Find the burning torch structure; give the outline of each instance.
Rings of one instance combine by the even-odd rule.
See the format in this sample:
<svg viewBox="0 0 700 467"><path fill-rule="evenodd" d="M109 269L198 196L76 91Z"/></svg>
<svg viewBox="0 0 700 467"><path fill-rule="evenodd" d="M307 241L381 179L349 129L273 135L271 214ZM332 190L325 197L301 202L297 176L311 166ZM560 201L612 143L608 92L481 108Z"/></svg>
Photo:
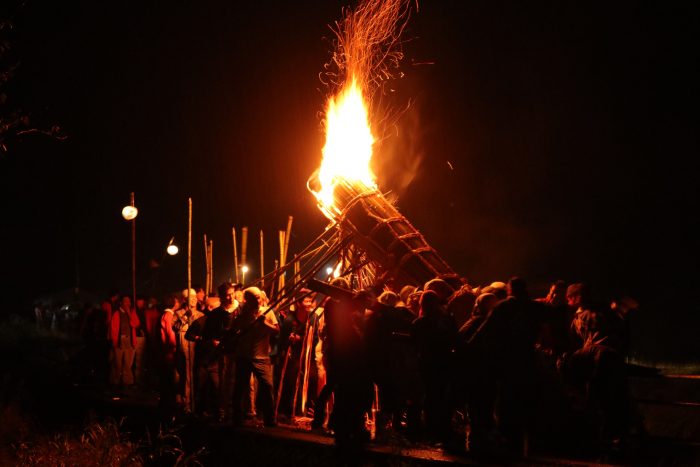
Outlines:
<svg viewBox="0 0 700 467"><path fill-rule="evenodd" d="M365 0L353 11L348 11L335 28L337 42L330 68L334 70L324 77L339 91L328 99L324 121L326 141L322 151L323 158L320 168L308 179L307 186L313 194L322 213L330 220L330 224L320 236L284 265L253 283L284 284L280 290L272 290L269 308L285 308L302 297L302 290L311 279L329 278L328 270L332 270L332 276L350 277L353 291L369 287L378 288L391 281L395 289L407 285L421 286L431 279L442 278L456 291L462 284L460 278L427 242L423 236L396 208L377 187L370 163L376 139L370 121L371 98L366 98L391 76L390 68L397 67L402 55L396 48L408 14L408 0ZM311 347L305 349L304 369L308 367ZM302 394L302 407L305 411L306 383L305 379ZM277 281L284 274L286 281Z"/></svg>
<svg viewBox="0 0 700 467"><path fill-rule="evenodd" d="M456 290L462 285L459 277L428 243L423 236L380 191L370 165L376 140L370 120L372 99L367 97L381 87L402 58L398 43L408 15L409 2L405 0L365 0L353 11L346 11L342 20L335 25L336 49L325 77L338 91L328 99L324 121L326 141L322 151L323 160L320 167L309 179L307 186L316 198L318 207L331 222L323 234L283 267L274 271L263 279L278 277L294 265L294 272L291 278L287 275L284 288L273 293L277 300L290 300L307 281L333 263L334 276L352 276L354 289L377 285L390 280L396 288L409 284L419 286L434 278L442 278Z"/></svg>

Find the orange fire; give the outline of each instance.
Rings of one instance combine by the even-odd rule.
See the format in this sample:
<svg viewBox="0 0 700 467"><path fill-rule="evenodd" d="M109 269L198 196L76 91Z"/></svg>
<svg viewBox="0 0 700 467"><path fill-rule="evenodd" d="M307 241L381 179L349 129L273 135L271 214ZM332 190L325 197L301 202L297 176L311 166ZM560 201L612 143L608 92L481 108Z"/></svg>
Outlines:
<svg viewBox="0 0 700 467"><path fill-rule="evenodd" d="M343 20L336 24L337 48L333 56L331 67L335 71L328 74L331 83L339 87L339 92L328 100L324 122L326 141L322 151L322 163L318 173L319 190L314 193L323 212L331 219L340 211L335 204L334 188L342 181L350 184L361 192L376 188L375 176L370 167L375 139L370 122L371 94L381 87L383 82L392 77L391 71L397 68L402 55L397 45L408 14L407 0L365 0L353 11L346 11Z"/></svg>
<svg viewBox="0 0 700 467"><path fill-rule="evenodd" d="M318 176L321 188L316 194L317 198L323 207L330 208L334 203L334 189L338 182L343 179L353 184L360 184L370 188L376 188L375 177L370 168L370 162L372 155L372 147L375 140L371 130L367 107L363 99L362 92L354 78L339 95L331 98L328 103L325 122L326 142L322 152L323 156L322 164Z"/></svg>

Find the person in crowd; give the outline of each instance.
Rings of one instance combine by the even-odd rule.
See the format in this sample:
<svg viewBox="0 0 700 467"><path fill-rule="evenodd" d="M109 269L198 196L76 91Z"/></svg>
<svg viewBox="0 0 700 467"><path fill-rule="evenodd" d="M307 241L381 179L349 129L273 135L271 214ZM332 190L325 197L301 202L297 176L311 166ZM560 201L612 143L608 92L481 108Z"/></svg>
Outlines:
<svg viewBox="0 0 700 467"><path fill-rule="evenodd" d="M585 283L574 283L567 288L567 302L571 310L574 310L569 332L572 342L571 349L575 350L583 348L588 340L619 350L621 346L621 338L618 332L621 327L619 323L619 316L613 312L607 304L599 303L594 300L590 286Z"/></svg>
<svg viewBox="0 0 700 467"><path fill-rule="evenodd" d="M629 433L631 419L630 415L634 415L627 382L624 355L620 350L622 340L616 332L620 329L618 316L607 306L594 300L590 287L585 282L570 285L567 291L567 299L570 306L576 310L571 325L571 332L578 347L575 351L565 354L559 361L560 369L572 389L576 404L590 424L592 448L603 453L618 450L626 440Z"/></svg>
<svg viewBox="0 0 700 467"><path fill-rule="evenodd" d="M204 312L206 313L210 312L219 307L222 306L222 302L220 296L214 293L210 293L208 297L206 298L206 302Z"/></svg>
<svg viewBox="0 0 700 467"><path fill-rule="evenodd" d="M110 379L110 383L113 387L124 386L129 387L134 385L134 377L132 369L136 344L136 331L140 324L139 319L135 311L132 307L131 298L127 295L122 295L119 308L112 313L109 325L109 334L112 351L111 360Z"/></svg>
<svg viewBox="0 0 700 467"><path fill-rule="evenodd" d="M108 325L111 314L111 303L105 299L99 306L94 306L88 307L81 322L80 335L85 345L85 354L86 376L93 380L102 382L106 381L108 356L109 350L108 329Z"/></svg>
<svg viewBox="0 0 700 467"><path fill-rule="evenodd" d="M400 428L402 419L407 410L411 389L415 388L415 378L412 383L410 377L416 375L411 370L409 358L411 324L415 318L400 300L399 294L385 290L377 299L378 305L366 315L365 332L365 340L371 376L378 388L379 411L376 418L376 436L381 438L386 431Z"/></svg>
<svg viewBox="0 0 700 467"><path fill-rule="evenodd" d="M467 320L474 307L477 296L468 284L464 284L460 289L455 292L449 299L447 303L446 310L448 315L452 316L455 323L458 328L462 326Z"/></svg>
<svg viewBox="0 0 700 467"><path fill-rule="evenodd" d="M490 284L482 288L478 293L489 293L493 294L497 297L499 301L505 300L508 296L507 288L507 284L503 282L499 281L495 281Z"/></svg>
<svg viewBox="0 0 700 467"><path fill-rule="evenodd" d="M441 306L445 308L450 298L455 291L453 287L448 284L445 280L438 278L434 278L424 284L423 291L432 291L438 296Z"/></svg>
<svg viewBox="0 0 700 467"><path fill-rule="evenodd" d="M544 304L550 309L549 318L542 326L536 345L538 350L548 356L555 358L567 351L571 350L571 344L569 341L569 327L573 318L573 314L567 304L566 293L567 287L565 282L560 279L551 284L547 296L536 300L536 301Z"/></svg>
<svg viewBox="0 0 700 467"><path fill-rule="evenodd" d="M159 409L162 421L170 421L175 415L177 405L176 400L178 375L176 367L177 338L174 326L176 319L175 311L180 309L182 301L180 295L174 294L167 297L165 305L166 307L160 318L159 327L159 332L161 347L161 369L159 381L160 392Z"/></svg>
<svg viewBox="0 0 700 467"><path fill-rule="evenodd" d="M204 314L197 310L197 298L195 289L185 289L182 294L183 300L185 306L175 310L173 322L173 327L176 332L177 346L176 366L178 374L178 402L181 409L185 414L189 414L193 412L194 406L194 378L193 374L195 345L186 339L185 335L190 325Z"/></svg>
<svg viewBox="0 0 700 467"><path fill-rule="evenodd" d="M146 376L146 387L150 389L158 388L158 378L160 374L160 363L163 357L160 355L161 347L160 322L162 314L158 307L158 300L154 297L149 297L144 312L144 328L146 340L145 360Z"/></svg>
<svg viewBox="0 0 700 467"><path fill-rule="evenodd" d="M399 293L399 297L400 301L404 306L408 307L409 297L411 294L417 291L417 287L413 285L406 285L401 288L401 289Z"/></svg>
<svg viewBox="0 0 700 467"><path fill-rule="evenodd" d="M325 305L326 329L326 349L328 382L333 385L334 403L328 426L334 431L336 445L341 453L349 457L355 456L362 444L369 440L370 435L365 426L365 416L371 409L374 392L368 365L363 333L366 306L374 300L371 290L363 290L356 293L352 300L329 300Z"/></svg>
<svg viewBox="0 0 700 467"><path fill-rule="evenodd" d="M493 310L500 301L493 293L482 293L477 298L469 318L458 331L456 349L456 358L457 388L460 402L466 404L469 421L469 435L467 441L469 452L473 454L489 454L495 452L497 445L494 435L495 422L494 415L497 393L497 373L491 359L494 353L493 342L481 331L491 316Z"/></svg>
<svg viewBox="0 0 700 467"><path fill-rule="evenodd" d="M234 320L230 330L237 336L234 353L235 357L235 371L232 416L234 425L242 425L244 409L243 404L245 396L250 390L250 378L253 373L258 383L257 399L265 426L275 426L273 384L270 357L270 337L279 333L279 325L274 314L261 306L262 295L260 290L256 287L248 287L243 294L243 302L240 313Z"/></svg>
<svg viewBox="0 0 700 467"><path fill-rule="evenodd" d="M196 298L197 302L196 309L201 312L206 312L206 292L204 288L200 286L195 286Z"/></svg>
<svg viewBox="0 0 700 467"><path fill-rule="evenodd" d="M240 283L234 283L234 287L235 293L234 299L238 302L236 303L242 304L243 302L243 285Z"/></svg>
<svg viewBox="0 0 700 467"><path fill-rule="evenodd" d="M121 295L118 290L114 289L110 291L108 295L108 299L111 305L111 311L118 310L120 306Z"/></svg>
<svg viewBox="0 0 700 467"><path fill-rule="evenodd" d="M134 373L136 386L143 387L146 379L146 361L147 357L146 353L147 343L146 319L145 315L146 305L146 298L142 295L136 296L135 311L139 319L140 324L136 330L136 344L134 352Z"/></svg>
<svg viewBox="0 0 700 467"><path fill-rule="evenodd" d="M617 328L613 331L618 335L620 344L620 350L625 358L628 359L631 343L631 327L632 317L638 312L639 306L639 302L635 299L627 295L623 295L613 299L610 305L610 309L614 317L613 320Z"/></svg>
<svg viewBox="0 0 700 467"><path fill-rule="evenodd" d="M534 421L535 409L538 402L536 387L537 378L535 344L543 322L548 318L546 306L530 299L525 281L518 277L512 277L507 284L508 297L496 305L491 314L491 318L487 322L491 327L491 335L497 344L494 359L498 366L498 380L500 384L500 408L498 412L499 428L506 441L506 449L514 455L527 455L527 437Z"/></svg>
<svg viewBox="0 0 700 467"><path fill-rule="evenodd" d="M222 305L203 315L190 325L185 335L186 339L195 343L195 349L194 372L196 376L196 402L197 414L203 417L215 416L220 421L224 420L225 412L221 389L220 376L223 369L223 352L218 348L225 334L231 326L231 316L226 308L233 304L233 295L228 293L230 284L225 283L218 286L218 291L223 297Z"/></svg>
<svg viewBox="0 0 700 467"><path fill-rule="evenodd" d="M224 410L224 420L231 420L232 416L232 403L235 373L235 357L232 351L223 351L221 367L221 398ZM228 314L226 329L230 330L233 322L240 312L240 303L235 299L236 293L235 284L229 282L225 282L219 286L218 290L222 304L221 306Z"/></svg>
<svg viewBox="0 0 700 467"><path fill-rule="evenodd" d="M319 392L314 409L314 415L311 428L320 429L326 424L327 412L327 408L335 387L336 377L336 368L333 367L328 355L329 350L328 335L328 316L327 306L331 307L331 316L334 312L332 308L340 306L340 302L330 297L326 297L320 307L323 309L323 325L319 327L319 345L321 349L322 366L325 372L325 382ZM350 290L350 283L345 277L338 277L331 280L331 285L346 290Z"/></svg>
<svg viewBox="0 0 700 467"><path fill-rule="evenodd" d="M409 294L406 300L402 300L411 313L414 315L414 319L418 317L420 313L420 301L423 291L418 289L416 289Z"/></svg>
<svg viewBox="0 0 700 467"><path fill-rule="evenodd" d="M279 383L281 387L278 413L290 421L300 408L298 403L301 399L299 391L304 377L303 373L305 356L304 342L309 330L310 318L316 307L315 302L310 290L302 289L299 293L302 298L295 303L288 312L280 327L279 350L281 357L281 368L279 368Z"/></svg>
<svg viewBox="0 0 700 467"><path fill-rule="evenodd" d="M426 434L431 442L443 444L450 440L451 398L450 391L452 359L452 352L457 331L456 326L452 318L446 314L443 305L446 301L445 297L432 290L427 290L422 293L420 304L420 315L412 324L411 334L417 348L425 396L423 407L425 418Z"/></svg>

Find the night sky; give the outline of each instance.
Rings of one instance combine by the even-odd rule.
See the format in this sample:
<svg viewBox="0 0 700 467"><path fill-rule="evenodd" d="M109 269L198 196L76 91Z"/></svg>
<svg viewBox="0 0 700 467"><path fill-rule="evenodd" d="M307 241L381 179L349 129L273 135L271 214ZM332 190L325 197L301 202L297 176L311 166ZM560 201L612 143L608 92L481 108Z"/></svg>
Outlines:
<svg viewBox="0 0 700 467"><path fill-rule="evenodd" d="M412 14L403 38L402 78L387 83L381 105L392 117L374 157L380 186L455 270L477 285L521 274L537 291L551 280L589 281L602 298L625 292L639 298L649 337L665 342L662 356L691 358L699 322L697 304L686 301L697 296L697 177L698 41L698 11L682 2L584 2L424 0ZM194 203L194 282L204 282L203 233L214 240L216 284L232 275L231 227L248 225L252 274L257 274L258 230L264 229L269 272L277 247L277 230L284 229L288 215L295 216L290 252L299 251L327 224L306 188L306 179L319 166L322 143L321 115L329 90L318 78L333 48L329 25L340 18L344 1L201 2L32 1L3 13L13 21L10 58L20 64L7 86L8 105L24 109L37 126L59 125L68 139L59 142L43 136L21 139L1 159L3 264L12 306L30 303L30 299L76 285L99 294L113 288L129 291L130 229L119 213L134 191L138 208L137 249L140 288L158 294L186 286L186 254L164 259L163 250L172 235L185 253L188 196ZM148 268L152 258L162 267Z"/></svg>

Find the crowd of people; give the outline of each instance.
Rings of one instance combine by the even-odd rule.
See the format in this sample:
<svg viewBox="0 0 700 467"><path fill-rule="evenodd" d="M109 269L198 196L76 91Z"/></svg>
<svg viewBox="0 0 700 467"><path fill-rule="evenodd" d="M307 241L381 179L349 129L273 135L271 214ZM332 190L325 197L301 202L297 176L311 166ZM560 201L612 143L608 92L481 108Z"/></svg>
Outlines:
<svg viewBox="0 0 700 467"><path fill-rule="evenodd" d="M532 446L556 445L584 449L619 449L635 434L643 431L641 420L628 393L624 359L629 345L629 314L637 305L631 298L598 304L586 284L554 282L545 298L530 298L525 281L517 277L483 287L464 285L457 290L441 278L434 279L419 287L411 286L353 291L349 279L341 277L331 280L332 289L346 292L324 295L305 288L297 293L295 303L282 309L271 306L263 289L225 282L207 297L203 289L190 289L167 297L162 308L154 298L149 299L115 294L84 316L82 330L96 369L105 361L103 375L115 391L137 386L158 392L163 420L187 416L240 425L253 418L267 426L307 419L312 429L332 431L338 445L359 445L373 437L401 436L409 440L465 448L476 454L510 453L524 456Z"/></svg>

